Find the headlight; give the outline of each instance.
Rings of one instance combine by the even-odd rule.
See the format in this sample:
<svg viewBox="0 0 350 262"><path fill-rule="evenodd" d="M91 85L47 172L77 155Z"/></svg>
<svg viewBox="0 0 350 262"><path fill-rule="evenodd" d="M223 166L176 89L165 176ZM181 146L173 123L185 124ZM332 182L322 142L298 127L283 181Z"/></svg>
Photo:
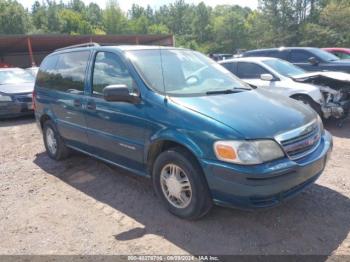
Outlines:
<svg viewBox="0 0 350 262"><path fill-rule="evenodd" d="M284 154L281 148L275 141L271 140L266 140L246 141L219 141L214 144L214 150L217 158L222 161L245 165L250 165L259 164L283 157Z"/></svg>
<svg viewBox="0 0 350 262"><path fill-rule="evenodd" d="M0 94L0 102L11 102L12 101L11 97L3 94Z"/></svg>

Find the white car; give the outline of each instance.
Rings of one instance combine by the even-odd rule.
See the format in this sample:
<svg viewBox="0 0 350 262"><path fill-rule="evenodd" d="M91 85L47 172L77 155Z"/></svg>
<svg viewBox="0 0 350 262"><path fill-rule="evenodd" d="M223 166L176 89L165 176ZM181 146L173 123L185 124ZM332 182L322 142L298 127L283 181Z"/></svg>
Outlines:
<svg viewBox="0 0 350 262"><path fill-rule="evenodd" d="M34 77L36 77L39 70L39 67L31 67L26 69L24 69Z"/></svg>
<svg viewBox="0 0 350 262"><path fill-rule="evenodd" d="M309 105L325 119L332 117L338 118L344 118L348 115L350 104L350 75L345 73L335 72L307 72L300 68L286 61L280 59L267 57L249 57L245 58L237 58L218 62L227 69L247 83L254 87L265 88L272 92L287 96L301 101Z"/></svg>

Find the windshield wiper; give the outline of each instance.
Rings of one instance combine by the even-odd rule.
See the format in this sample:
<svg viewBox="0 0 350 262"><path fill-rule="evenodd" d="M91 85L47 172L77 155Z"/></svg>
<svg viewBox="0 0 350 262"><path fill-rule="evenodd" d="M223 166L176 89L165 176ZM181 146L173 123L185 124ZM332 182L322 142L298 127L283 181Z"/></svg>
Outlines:
<svg viewBox="0 0 350 262"><path fill-rule="evenodd" d="M243 91L252 90L248 88L244 88L238 87L236 88L223 90L219 90L211 91L206 92L207 95L223 94L227 94L238 93Z"/></svg>

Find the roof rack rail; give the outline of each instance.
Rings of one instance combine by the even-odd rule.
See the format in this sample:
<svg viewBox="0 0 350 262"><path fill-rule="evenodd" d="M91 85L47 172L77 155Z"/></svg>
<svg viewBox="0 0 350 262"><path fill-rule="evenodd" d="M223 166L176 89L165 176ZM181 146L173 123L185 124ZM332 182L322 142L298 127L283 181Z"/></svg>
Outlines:
<svg viewBox="0 0 350 262"><path fill-rule="evenodd" d="M69 46L57 49L54 51L60 51L70 49L82 47L86 47L101 46L97 43L93 42L89 42L87 43L86 43L74 45Z"/></svg>

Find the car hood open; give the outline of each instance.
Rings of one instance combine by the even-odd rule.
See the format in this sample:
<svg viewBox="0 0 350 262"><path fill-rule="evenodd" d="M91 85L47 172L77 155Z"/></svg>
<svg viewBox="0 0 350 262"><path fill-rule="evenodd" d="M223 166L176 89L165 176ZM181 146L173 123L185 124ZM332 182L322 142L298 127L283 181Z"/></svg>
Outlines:
<svg viewBox="0 0 350 262"><path fill-rule="evenodd" d="M16 94L25 93L29 93L33 92L34 87L34 83L19 83L17 84L0 84L0 93L11 94L9 95Z"/></svg>
<svg viewBox="0 0 350 262"><path fill-rule="evenodd" d="M316 113L309 108L296 101L289 98L271 93L264 90L245 91L238 93L222 95L215 95L196 97L171 97L170 99L176 103L213 119L233 129L246 139L272 138L278 134L300 127L310 122L316 118Z"/></svg>

